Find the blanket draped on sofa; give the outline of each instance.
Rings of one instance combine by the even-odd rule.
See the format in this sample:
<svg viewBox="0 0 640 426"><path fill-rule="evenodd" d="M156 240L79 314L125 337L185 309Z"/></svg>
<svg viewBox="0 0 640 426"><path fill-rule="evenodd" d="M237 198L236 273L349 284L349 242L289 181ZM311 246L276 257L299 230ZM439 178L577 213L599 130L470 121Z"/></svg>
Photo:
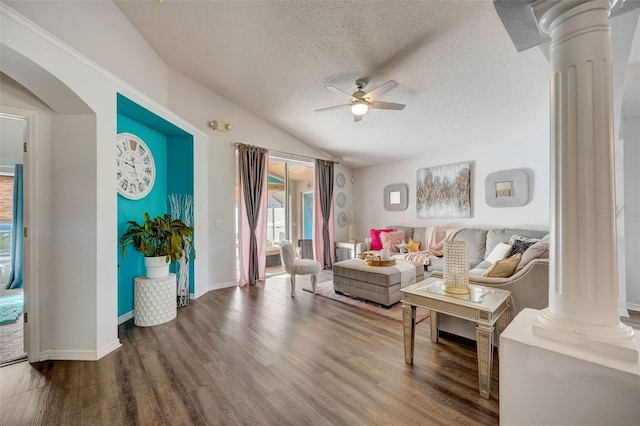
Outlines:
<svg viewBox="0 0 640 426"><path fill-rule="evenodd" d="M444 244L449 241L452 241L455 236L460 230L459 228L454 228L435 226L426 228L426 238L425 236L426 247L421 251L402 254L398 258L428 265L431 263L431 259L442 257L444 253Z"/></svg>

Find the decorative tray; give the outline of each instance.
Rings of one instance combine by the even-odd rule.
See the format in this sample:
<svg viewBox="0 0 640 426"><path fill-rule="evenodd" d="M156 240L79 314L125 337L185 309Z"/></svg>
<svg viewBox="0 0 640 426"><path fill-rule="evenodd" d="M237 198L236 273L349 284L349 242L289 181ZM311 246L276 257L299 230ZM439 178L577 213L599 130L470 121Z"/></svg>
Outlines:
<svg viewBox="0 0 640 426"><path fill-rule="evenodd" d="M396 259L391 259L389 260L366 260L366 263L371 266L392 266L396 264Z"/></svg>

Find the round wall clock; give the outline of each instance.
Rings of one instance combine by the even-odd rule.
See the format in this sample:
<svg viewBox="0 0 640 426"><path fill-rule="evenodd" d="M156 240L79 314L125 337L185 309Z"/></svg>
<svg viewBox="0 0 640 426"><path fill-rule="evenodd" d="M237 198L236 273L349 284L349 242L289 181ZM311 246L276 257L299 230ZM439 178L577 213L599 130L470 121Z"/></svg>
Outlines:
<svg viewBox="0 0 640 426"><path fill-rule="evenodd" d="M152 190L155 180L156 172L156 168L153 156L147 145L137 136L130 133L118 133L116 147L117 155L117 190L124 197L135 200L145 197Z"/></svg>

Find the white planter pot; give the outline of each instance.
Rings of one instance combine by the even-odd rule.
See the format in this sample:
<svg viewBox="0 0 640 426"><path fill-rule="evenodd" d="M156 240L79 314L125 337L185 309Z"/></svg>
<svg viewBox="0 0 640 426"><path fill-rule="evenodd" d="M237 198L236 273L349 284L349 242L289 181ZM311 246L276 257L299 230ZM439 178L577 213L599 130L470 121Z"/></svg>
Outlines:
<svg viewBox="0 0 640 426"><path fill-rule="evenodd" d="M160 256L156 257L145 257L144 259L146 270L146 278L159 278L166 277L169 273L169 264L166 259L166 256Z"/></svg>

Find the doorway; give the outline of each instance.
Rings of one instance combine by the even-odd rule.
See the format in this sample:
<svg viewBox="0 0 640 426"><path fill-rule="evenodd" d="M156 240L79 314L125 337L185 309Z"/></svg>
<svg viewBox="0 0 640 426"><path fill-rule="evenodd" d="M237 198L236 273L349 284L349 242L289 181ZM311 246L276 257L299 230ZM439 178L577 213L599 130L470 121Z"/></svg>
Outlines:
<svg viewBox="0 0 640 426"><path fill-rule="evenodd" d="M24 283L24 248L23 244L24 210L24 168L25 160L23 143L27 142L29 135L29 120L27 116L5 112L7 108L3 107L0 113L0 277L0 366L25 360L27 356L24 321L25 302Z"/></svg>
<svg viewBox="0 0 640 426"><path fill-rule="evenodd" d="M267 250L267 270L266 277L281 274L285 272L280 260L280 242L289 241L296 247L301 247L305 241L311 242L313 231L313 209L314 167L313 163L293 159L280 155L271 154L269 158L268 175L267 230L266 242Z"/></svg>

